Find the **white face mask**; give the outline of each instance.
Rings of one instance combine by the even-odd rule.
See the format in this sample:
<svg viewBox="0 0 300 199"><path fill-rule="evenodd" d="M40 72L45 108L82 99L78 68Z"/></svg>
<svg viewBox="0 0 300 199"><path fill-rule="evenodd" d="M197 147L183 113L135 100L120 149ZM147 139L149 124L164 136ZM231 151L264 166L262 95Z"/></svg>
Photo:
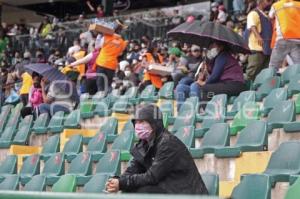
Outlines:
<svg viewBox="0 0 300 199"><path fill-rule="evenodd" d="M131 75L131 71L124 71L125 76L128 77Z"/></svg>
<svg viewBox="0 0 300 199"><path fill-rule="evenodd" d="M207 58L210 59L210 60L215 58L219 53L219 52L218 48L213 48L207 51Z"/></svg>
<svg viewBox="0 0 300 199"><path fill-rule="evenodd" d="M218 9L215 7L213 7L212 10L214 12L216 12Z"/></svg>

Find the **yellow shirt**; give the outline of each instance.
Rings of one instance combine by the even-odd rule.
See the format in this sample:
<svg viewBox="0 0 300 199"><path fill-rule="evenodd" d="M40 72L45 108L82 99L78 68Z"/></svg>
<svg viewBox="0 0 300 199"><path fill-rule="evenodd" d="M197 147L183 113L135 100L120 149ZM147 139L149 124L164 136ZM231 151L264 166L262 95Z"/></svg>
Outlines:
<svg viewBox="0 0 300 199"><path fill-rule="evenodd" d="M26 72L22 74L22 79L23 79L22 83L22 87L20 89L20 94L28 94L30 90L31 86L32 88L33 83L31 75Z"/></svg>
<svg viewBox="0 0 300 199"><path fill-rule="evenodd" d="M256 11L252 11L248 14L247 19L247 29L252 29L250 28L254 26L256 27L258 32L261 33L261 24L259 15ZM257 51L263 51L263 47L258 44L258 41L255 35L252 31L250 31L249 40L249 46L250 50ZM265 15L262 11L261 13L263 13Z"/></svg>

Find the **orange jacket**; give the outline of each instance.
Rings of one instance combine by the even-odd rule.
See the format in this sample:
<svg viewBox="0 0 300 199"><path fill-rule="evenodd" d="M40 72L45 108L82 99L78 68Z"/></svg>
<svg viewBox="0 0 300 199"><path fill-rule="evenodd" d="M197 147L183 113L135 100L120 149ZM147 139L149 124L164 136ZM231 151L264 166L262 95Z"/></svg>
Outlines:
<svg viewBox="0 0 300 199"><path fill-rule="evenodd" d="M148 72L147 71L144 75L144 81L150 80L153 85L157 88L159 89L163 86L163 82L161 80L161 76L153 74L151 74ZM149 64L151 64L156 63L153 57L150 53L146 53L146 59ZM162 56L158 54L159 62L161 65L163 62L163 58Z"/></svg>
<svg viewBox="0 0 300 199"><path fill-rule="evenodd" d="M275 10L276 17L279 22L280 29L282 33L284 39L300 39L299 23L300 21L300 2L292 0L281 0L277 2L272 5ZM276 40L276 31L274 31L273 34L272 44L273 46Z"/></svg>
<svg viewBox="0 0 300 199"><path fill-rule="evenodd" d="M77 60L81 59L81 58L85 57L86 53L84 50L82 50L78 52L73 55L73 57ZM80 74L80 76L83 76L85 73L86 68L85 64L79 64L81 65L77 65L76 67Z"/></svg>
<svg viewBox="0 0 300 199"><path fill-rule="evenodd" d="M118 65L118 58L122 53L126 47L127 46L127 42L122 39L121 36L120 36L116 34L112 35L104 35L104 43L96 60L96 66L106 68L112 70L116 70Z"/></svg>

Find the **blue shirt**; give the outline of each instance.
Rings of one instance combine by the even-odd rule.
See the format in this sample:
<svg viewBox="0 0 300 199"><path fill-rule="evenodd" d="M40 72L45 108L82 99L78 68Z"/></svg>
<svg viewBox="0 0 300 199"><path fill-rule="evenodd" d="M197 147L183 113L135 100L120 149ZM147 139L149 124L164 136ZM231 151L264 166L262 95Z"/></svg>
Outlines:
<svg viewBox="0 0 300 199"><path fill-rule="evenodd" d="M227 53L223 52L221 52L212 62L212 72L208 78L206 82L208 84L215 83L219 81L221 77L225 67L227 60Z"/></svg>

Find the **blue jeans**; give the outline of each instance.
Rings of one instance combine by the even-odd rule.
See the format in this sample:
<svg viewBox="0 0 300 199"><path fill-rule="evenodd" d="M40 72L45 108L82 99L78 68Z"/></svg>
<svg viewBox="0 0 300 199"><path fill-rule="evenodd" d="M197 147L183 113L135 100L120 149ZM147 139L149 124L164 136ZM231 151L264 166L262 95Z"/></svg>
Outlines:
<svg viewBox="0 0 300 199"><path fill-rule="evenodd" d="M186 99L186 98L195 96L199 98L200 101L201 89L201 88L199 84L195 82L190 85L182 84L178 84L176 88L176 96L177 106L177 110L179 111L181 106L184 102Z"/></svg>
<svg viewBox="0 0 300 199"><path fill-rule="evenodd" d="M41 114L46 113L50 116L53 116L56 112L63 111L65 113L70 113L70 110L68 108L61 105L55 104L50 104L42 103L44 104L40 104L38 108L39 109L39 113Z"/></svg>

